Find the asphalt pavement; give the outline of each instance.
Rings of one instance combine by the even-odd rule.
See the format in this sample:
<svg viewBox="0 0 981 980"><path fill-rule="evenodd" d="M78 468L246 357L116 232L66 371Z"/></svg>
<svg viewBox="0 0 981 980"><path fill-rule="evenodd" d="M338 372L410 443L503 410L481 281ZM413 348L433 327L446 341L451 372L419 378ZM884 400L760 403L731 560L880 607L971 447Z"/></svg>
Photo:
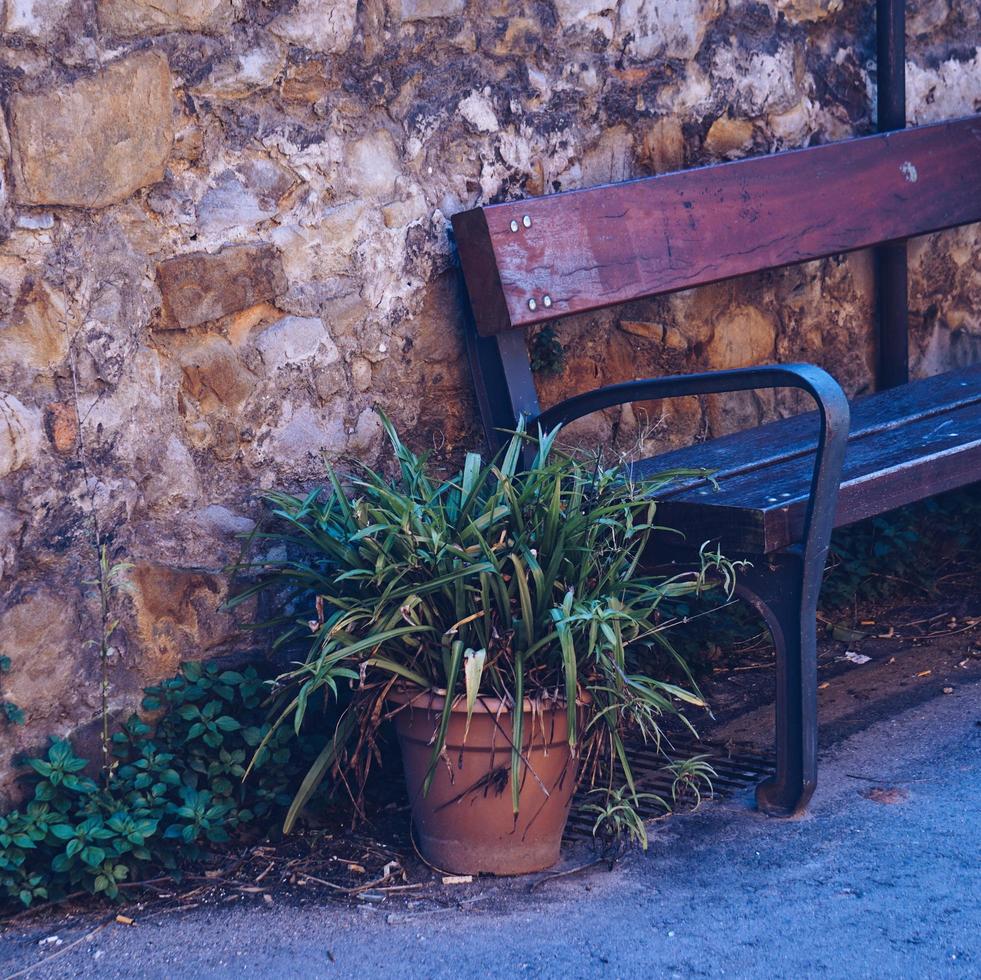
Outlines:
<svg viewBox="0 0 981 980"><path fill-rule="evenodd" d="M658 824L648 853L631 855L609 872L604 865L551 881L532 891L513 881L506 892L483 880L459 888L458 908L414 911L410 904L292 906L287 903L202 908L127 925L95 926L105 918L61 926L57 916L0 934L0 975L120 978L331 978L608 977L888 978L981 977L981 683L975 682L873 724L823 753L820 787L806 817L787 821L764 818L753 810L748 795Z"/></svg>

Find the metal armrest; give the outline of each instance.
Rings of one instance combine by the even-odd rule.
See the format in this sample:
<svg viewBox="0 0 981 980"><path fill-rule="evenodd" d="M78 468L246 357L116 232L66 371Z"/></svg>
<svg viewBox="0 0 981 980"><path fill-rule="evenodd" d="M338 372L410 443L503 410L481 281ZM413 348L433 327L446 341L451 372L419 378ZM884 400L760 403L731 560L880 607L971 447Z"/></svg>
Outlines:
<svg viewBox="0 0 981 980"><path fill-rule="evenodd" d="M565 400L529 420L529 424L547 431L598 410L629 402L705 394L787 387L806 391L817 403L821 423L816 458L804 523L804 595L816 603L834 519L837 494L848 437L850 414L848 401L840 386L830 374L814 364L766 365L764 366L632 381L600 388Z"/></svg>

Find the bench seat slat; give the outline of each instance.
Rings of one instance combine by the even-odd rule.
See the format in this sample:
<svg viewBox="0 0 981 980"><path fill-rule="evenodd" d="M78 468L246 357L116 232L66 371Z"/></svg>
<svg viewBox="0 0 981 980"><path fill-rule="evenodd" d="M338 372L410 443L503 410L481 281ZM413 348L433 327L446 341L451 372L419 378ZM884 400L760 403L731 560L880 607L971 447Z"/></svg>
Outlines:
<svg viewBox="0 0 981 980"><path fill-rule="evenodd" d="M634 464L638 475L666 467L711 469L718 480L787 460L793 456L813 453L819 429L817 413L813 411L673 451ZM884 429L899 427L921 418L927 418L965 404L977 403L981 386L981 364L924 379L880 393L863 397L853 402L849 438L853 440ZM670 496L676 496L684 489L709 486L709 480L694 479L676 483Z"/></svg>
<svg viewBox="0 0 981 980"><path fill-rule="evenodd" d="M835 526L841 526L981 478L981 366L976 366L861 399L853 404L853 422L838 500ZM706 481L692 481L663 495L657 520L703 540L720 536L729 550L769 554L799 540L810 484L817 428L816 414L808 414L635 463L637 474L693 465L710 467L726 460L716 474L721 488L716 492Z"/></svg>

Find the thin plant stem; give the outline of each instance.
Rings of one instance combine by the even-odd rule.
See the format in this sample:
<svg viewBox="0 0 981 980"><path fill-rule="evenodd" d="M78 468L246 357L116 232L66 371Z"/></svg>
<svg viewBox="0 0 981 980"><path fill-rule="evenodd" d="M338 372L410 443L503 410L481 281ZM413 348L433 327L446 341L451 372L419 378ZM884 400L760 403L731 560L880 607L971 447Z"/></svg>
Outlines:
<svg viewBox="0 0 981 980"><path fill-rule="evenodd" d="M109 658L108 629L110 612L109 597L110 586L107 554L91 482L84 436L77 362L76 342L79 331L71 332L69 322L70 294L68 286L69 275L66 256L63 250L61 255L62 287L64 294L62 325L67 344L73 406L76 420L76 457L81 469L84 485L83 498L87 501L91 524L92 544L97 559L101 633L100 642L100 692L102 775L107 786L110 775L109 727L108 710L109 679L108 662Z"/></svg>

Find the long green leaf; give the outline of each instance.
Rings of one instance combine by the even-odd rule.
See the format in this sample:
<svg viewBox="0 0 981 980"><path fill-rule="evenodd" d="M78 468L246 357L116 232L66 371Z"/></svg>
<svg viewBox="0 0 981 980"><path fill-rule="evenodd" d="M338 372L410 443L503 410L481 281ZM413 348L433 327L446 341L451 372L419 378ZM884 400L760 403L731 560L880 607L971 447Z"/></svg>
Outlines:
<svg viewBox="0 0 981 980"><path fill-rule="evenodd" d="M283 832L287 835L291 832L300 813L320 784L328 771L338 757L340 749L347 742L354 730L356 718L352 712L346 712L339 720L333 735L313 763L302 781L291 803L284 820Z"/></svg>
<svg viewBox="0 0 981 980"><path fill-rule="evenodd" d="M522 763L521 752L523 743L524 713L524 657L521 653L515 655L514 672L514 694L512 734L511 771L511 783L513 812L516 818L519 811L519 800L521 780L521 767Z"/></svg>
<svg viewBox="0 0 981 980"><path fill-rule="evenodd" d="M463 656L463 642L458 640L453 642L451 647L452 656L446 679L446 692L438 730L433 747L433 752L430 764L423 786L423 794L428 793L441 755L445 746L445 739L454 700L454 694Z"/></svg>
<svg viewBox="0 0 981 980"><path fill-rule="evenodd" d="M379 657L373 657L364 661L365 667L376 667L400 677L425 690L430 686L430 682L422 675L392 660Z"/></svg>

